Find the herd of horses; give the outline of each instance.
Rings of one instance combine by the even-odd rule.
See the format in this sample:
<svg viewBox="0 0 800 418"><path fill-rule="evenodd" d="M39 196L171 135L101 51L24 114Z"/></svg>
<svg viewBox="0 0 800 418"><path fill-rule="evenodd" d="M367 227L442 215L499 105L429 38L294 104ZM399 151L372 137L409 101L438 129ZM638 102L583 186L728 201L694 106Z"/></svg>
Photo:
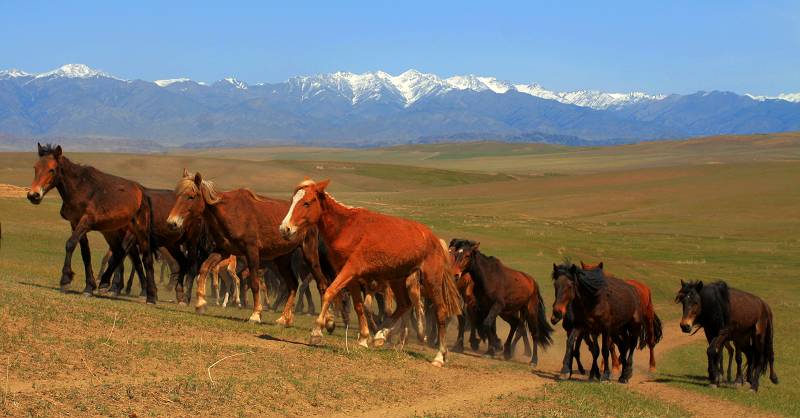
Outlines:
<svg viewBox="0 0 800 418"><path fill-rule="evenodd" d="M634 350L650 347L650 371L656 370L654 348L662 338L662 324L654 309L650 289L640 282L620 279L606 271L603 264L554 263L551 277L556 297L548 320L540 286L531 276L482 253L478 241L454 239L448 244L421 223L342 204L326 191L329 181L304 180L294 189L290 202L258 195L247 189L219 191L199 173L184 172L174 190L158 190L70 161L59 146L39 144L34 178L27 198L39 205L49 191L56 188L63 202L60 215L72 225L59 286L65 291L73 280L71 257L79 244L85 271L84 296L100 291L118 294L125 288L122 274L115 275L127 256L140 279L147 304L157 303L157 288L154 278L154 257L159 253L174 265L176 301L190 303L193 279L197 276L196 311L202 313L206 306L206 277L224 270L236 279L234 299L246 301L246 288L252 292L253 310L249 320L260 323L266 280L262 280L264 268L273 272L273 283L286 289L284 309L276 324L293 325L296 293L313 305L308 284L315 280L322 304L310 335L311 344L321 344L324 329L333 332L335 310L345 313L350 300L359 322L359 345L380 347L396 335L404 342L410 318L419 338L438 348L431 364L441 367L447 362L446 329L449 317L458 317L458 338L451 351L463 352L465 328L470 327L470 345L474 351L486 340L490 356L502 348L505 359L511 358L516 339L524 339L532 368L538 364L538 348L551 346L553 326L561 321L568 337L560 377L570 378L576 361L579 373L586 373L580 359L580 345L586 344L592 356L589 380L610 380L612 370L621 366L619 381L625 384L632 376ZM771 309L761 298L720 283L683 282L675 300L684 307L680 327L686 334L703 329L708 340L707 356L709 384L719 385L723 370L722 348L729 350L728 381L734 352L737 363L736 384L746 381L757 391L760 377L769 368L772 383L779 382L774 370L774 327ZM87 232L100 231L109 246L107 264L95 282ZM495 322L498 316L510 325L508 336L501 346ZM383 314L378 325L371 309L365 308L365 299L379 301ZM747 358L746 372L742 373L742 353ZM597 363L602 353L603 373Z"/></svg>

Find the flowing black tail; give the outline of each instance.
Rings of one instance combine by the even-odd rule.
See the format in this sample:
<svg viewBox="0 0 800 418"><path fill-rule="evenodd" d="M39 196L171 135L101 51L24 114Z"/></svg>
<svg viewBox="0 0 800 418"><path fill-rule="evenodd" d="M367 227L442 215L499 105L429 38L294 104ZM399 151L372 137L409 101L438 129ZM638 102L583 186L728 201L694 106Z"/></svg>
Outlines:
<svg viewBox="0 0 800 418"><path fill-rule="evenodd" d="M537 299L538 297L537 306L537 321L536 325L537 329L535 343L544 348L549 347L552 343L552 336L553 328L551 327L546 315L545 307L538 284L536 286Z"/></svg>

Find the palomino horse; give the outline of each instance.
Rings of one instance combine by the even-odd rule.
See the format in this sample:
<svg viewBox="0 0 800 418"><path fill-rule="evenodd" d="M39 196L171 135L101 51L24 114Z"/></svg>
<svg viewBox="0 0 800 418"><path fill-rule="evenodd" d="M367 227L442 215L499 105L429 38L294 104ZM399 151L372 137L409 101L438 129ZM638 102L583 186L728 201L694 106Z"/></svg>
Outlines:
<svg viewBox="0 0 800 418"><path fill-rule="evenodd" d="M457 239L450 243L454 249L453 268L457 281L463 273L469 273L474 283L474 293L478 305L489 310L481 324L488 334L499 315L511 326L504 345L504 358L508 360L512 355L512 341L520 322L527 323L533 344L530 365L535 368L538 363L538 346L547 347L552 343L551 334L553 330L547 322L544 303L537 283L530 275L507 267L497 258L484 255L479 249L480 243L471 240ZM494 346L490 343L488 355L494 354Z"/></svg>
<svg viewBox="0 0 800 418"><path fill-rule="evenodd" d="M555 297L551 322L555 325L564 316L569 305L572 304L575 321L595 340L598 335L602 337L602 354L606 365L602 379L610 379L611 370L609 360L609 349L612 341L619 347L622 372L619 379L620 383L627 383L632 375L633 369L633 354L643 330L642 321L641 305L638 293L634 287L623 281L597 270L583 270L572 264L554 265L552 274L555 290ZM597 363L598 354L598 343L594 343L590 345L593 356L593 362L589 378L593 380L602 378ZM565 361L561 374L564 378L570 372ZM567 350L574 348L574 341L568 341ZM571 352L564 358L571 358ZM573 332L570 339L578 334Z"/></svg>
<svg viewBox="0 0 800 418"><path fill-rule="evenodd" d="M389 324L375 335L375 346L381 346L400 323L411 304L405 285L407 277L420 273L425 297L431 299L436 308L439 328L439 350L432 364L440 367L446 362L445 327L447 316L460 314L460 299L451 274L446 246L425 226L416 222L373 212L365 209L348 207L338 202L325 190L330 181L314 182L307 179L295 189L291 205L281 224L281 234L287 239L292 239L317 226L329 250L329 259L338 273L335 279L324 293L320 314L312 331L310 341L314 344L320 343L325 316L333 299L345 288L349 289L359 318L360 330L360 343L366 343L370 337L358 284L373 281L382 282L389 281L394 293L397 307L392 314Z"/></svg>
<svg viewBox="0 0 800 418"><path fill-rule="evenodd" d="M774 368L774 325L772 312L768 304L755 295L730 287L722 280L705 286L702 281L691 281L687 283L682 280L681 287L675 299L677 303L682 304L683 314L680 326L683 332L690 333L694 327L703 327L709 345L707 351L709 380L711 386L717 386L720 382L721 347L728 341L732 341L737 350L741 350L747 358L747 378L753 391L758 391L760 376L765 373L768 365L770 370L770 380L775 384L779 383ZM737 375L737 384L743 384L742 377Z"/></svg>
<svg viewBox="0 0 800 418"><path fill-rule="evenodd" d="M316 238L314 231L285 240L278 230L281 217L289 207L288 202L258 196L245 188L223 192L216 191L212 183L203 180L200 172L192 176L186 172L175 188L176 202L169 214L167 222L173 230L181 230L186 224L203 220L214 242L215 251L225 257L230 255L243 256L246 260L249 273L249 280L255 306L249 321L260 322L263 308L260 296L260 282L258 270L265 262L273 260L290 290L289 301L277 323L290 327L293 322L293 305L297 283L291 268L291 253L308 239ZM315 240L304 253L320 286L324 288L326 281L319 269L317 245ZM203 312L206 304L205 296L205 275L201 275L198 283L196 311Z"/></svg>
<svg viewBox="0 0 800 418"><path fill-rule="evenodd" d="M639 296L647 338L645 341L649 349L649 372L656 372L656 364L654 350L655 345L661 340L663 332L662 327L662 322L654 310L650 288L646 285L635 280L630 279L625 281L635 288ZM581 261L581 268L584 270L598 270L603 271L603 262L596 264L589 264ZM611 355L614 368L618 369L619 360L616 356L612 347Z"/></svg>
<svg viewBox="0 0 800 418"><path fill-rule="evenodd" d="M132 239L143 256L147 279L147 303L156 303L157 291L154 278L151 244L151 205L143 187L135 182L104 173L92 167L75 164L63 155L61 146L38 145L38 160L35 165L35 176L27 196L32 203L39 204L51 189L56 188L62 199L61 216L70 222L72 233L66 244L66 254L60 284L64 291L75 276L70 264L76 246L80 244L86 277L86 284L83 293L88 296L97 288L91 264L91 255L87 235L88 231L98 231L102 233L113 252L108 267L101 277L101 283L107 283L127 252L124 242L126 233L130 233Z"/></svg>

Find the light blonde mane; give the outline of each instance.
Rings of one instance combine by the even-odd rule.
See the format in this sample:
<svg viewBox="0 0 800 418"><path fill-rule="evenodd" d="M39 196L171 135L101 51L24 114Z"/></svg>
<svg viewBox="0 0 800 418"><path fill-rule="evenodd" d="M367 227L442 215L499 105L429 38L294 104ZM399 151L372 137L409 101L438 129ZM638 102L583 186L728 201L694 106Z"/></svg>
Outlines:
<svg viewBox="0 0 800 418"><path fill-rule="evenodd" d="M194 180L194 176L185 177L180 180L176 186L175 193L179 195L189 192L191 192L202 195L203 198L208 205L215 205L222 201L222 197L218 191L217 191L213 182L206 180L202 180L199 189Z"/></svg>

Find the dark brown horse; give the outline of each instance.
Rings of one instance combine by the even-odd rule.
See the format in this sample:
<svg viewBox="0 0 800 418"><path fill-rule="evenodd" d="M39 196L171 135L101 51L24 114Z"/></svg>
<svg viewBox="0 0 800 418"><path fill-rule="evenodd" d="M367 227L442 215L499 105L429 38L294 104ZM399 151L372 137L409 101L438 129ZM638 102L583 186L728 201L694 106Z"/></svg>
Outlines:
<svg viewBox="0 0 800 418"><path fill-rule="evenodd" d="M661 340L663 332L661 320L655 312L650 289L648 286L635 280L630 279L625 281L635 288L639 296L647 338L645 341L649 349L649 372L656 372L656 364L654 350L657 343ZM581 261L581 268L585 270L598 270L603 271L603 262L596 264L589 264ZM613 365L617 368L619 361L612 348L611 356Z"/></svg>
<svg viewBox="0 0 800 418"><path fill-rule="evenodd" d="M435 307L439 330L439 351L431 364L441 366L446 362L447 349L445 345L445 322L448 316L459 314L461 301L452 278L446 246L425 226L416 222L373 212L365 209L348 207L338 202L325 191L329 181L317 183L308 180L301 183L294 191L291 205L281 224L281 233L285 239L295 239L311 228L317 227L329 249L329 259L339 274L324 293L320 315L311 334L311 343L320 343L325 316L333 299L345 288L350 291L360 323L360 339L368 340L370 336L360 292L360 285L370 281L389 282L395 295L396 307L388 323L375 336L374 344L380 347L401 324L400 320L410 307L411 301L406 288L406 278L416 274L420 274L424 296L432 300Z"/></svg>
<svg viewBox="0 0 800 418"><path fill-rule="evenodd" d="M511 356L512 339L521 321L527 323L533 343L530 365L535 368L538 363L538 346L547 347L552 343L551 334L553 330L547 322L543 300L537 283L530 275L507 267L497 258L487 256L480 252L478 242L458 238L451 243L454 248L453 270L457 279L464 273L469 273L474 283L474 292L477 304L488 310L481 324L488 335L498 315L511 326L504 347L504 357L509 360ZM494 348L491 343L487 354L493 354Z"/></svg>
<svg viewBox="0 0 800 418"><path fill-rule="evenodd" d="M613 341L619 349L622 371L619 379L620 383L627 383L632 375L633 353L644 330L642 323L641 303L636 289L627 283L612 276L606 275L600 270L583 270L572 264L553 265L552 275L555 289L555 298L551 322L555 324L562 319L571 303L576 322L594 340L600 335L602 343L602 354L606 365L602 379L610 379L611 370L609 360L610 345ZM589 378L593 380L602 378L597 363L598 354L597 343L592 343L590 347L593 355L593 362ZM562 375L570 371L562 369ZM567 347L572 347L568 342Z"/></svg>
<svg viewBox="0 0 800 418"><path fill-rule="evenodd" d="M241 189L217 193L212 183L203 180L199 172L192 176L186 172L175 188L176 201L168 216L167 224L174 230L182 230L186 224L203 220L213 240L215 251L223 257L233 255L245 257L249 273L249 280L254 302L253 312L249 321L260 322L263 308L259 292L261 282L258 271L267 261L274 261L280 274L290 288L289 301L277 323L289 326L293 323L293 307L297 281L291 269L291 253L308 238L317 236L313 231L286 239L278 232L281 219L289 208L288 202L256 195L249 190ZM315 274L318 285L324 288L326 280L320 271L315 240L304 253ZM201 275L197 291L197 311L202 313L207 303L205 297L205 275Z"/></svg>
<svg viewBox="0 0 800 418"><path fill-rule="evenodd" d="M38 144L39 159L34 166L35 173L28 199L35 204L41 203L47 193L55 187L62 199L61 217L70 222L72 233L66 244L66 254L60 284L64 291L75 276L70 265L75 246L80 245L86 276L85 295L90 295L97 287L92 270L90 249L86 234L90 231L98 231L102 233L113 253L106 271L102 273L101 282L106 285L128 251L124 242L126 233L131 233L131 239L143 256L147 279L147 303L156 303L157 293L153 269L153 258L151 250L151 206L143 187L135 182L104 173L92 167L73 163L62 154L62 147Z"/></svg>
<svg viewBox="0 0 800 418"><path fill-rule="evenodd" d="M702 327L709 343L707 350L709 379L711 387L719 385L721 377L720 365L721 361L721 349L726 342L732 341L737 350L741 350L747 358L747 378L753 391L758 391L760 376L770 369L770 380L775 384L779 383L774 368L774 325L772 312L768 304L755 295L730 287L722 280L705 286L702 281L681 282L681 287L676 297L676 303L682 304L683 312L680 328L683 332L690 333L696 327ZM737 383L743 383L739 375Z"/></svg>

